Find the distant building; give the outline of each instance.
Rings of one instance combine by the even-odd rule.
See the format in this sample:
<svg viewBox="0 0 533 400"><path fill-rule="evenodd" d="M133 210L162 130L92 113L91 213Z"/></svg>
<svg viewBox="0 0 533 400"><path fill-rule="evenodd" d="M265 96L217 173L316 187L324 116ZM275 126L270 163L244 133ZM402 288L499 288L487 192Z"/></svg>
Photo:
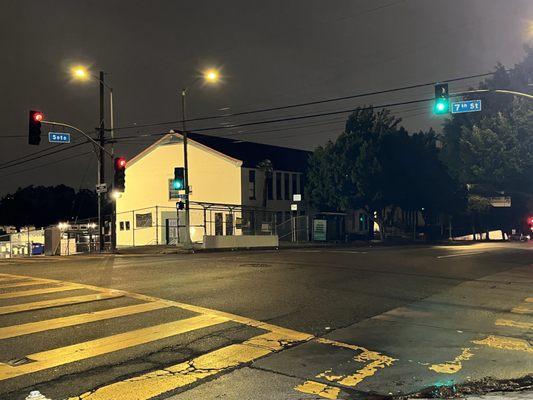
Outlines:
<svg viewBox="0 0 533 400"><path fill-rule="evenodd" d="M305 215L304 173L311 153L306 151L239 140L192 133L188 135L188 155L191 210L190 215L191 237L194 242L201 242L204 235L270 234L294 214ZM177 211L176 204L180 199L176 197L179 193L171 189L175 167L183 167L183 142L181 134L169 133L130 160L127 165L125 191L116 202L117 212L116 225L118 246L161 244L171 244L183 241L184 211ZM296 211L291 211L291 205L294 194L301 194L303 200Z"/></svg>

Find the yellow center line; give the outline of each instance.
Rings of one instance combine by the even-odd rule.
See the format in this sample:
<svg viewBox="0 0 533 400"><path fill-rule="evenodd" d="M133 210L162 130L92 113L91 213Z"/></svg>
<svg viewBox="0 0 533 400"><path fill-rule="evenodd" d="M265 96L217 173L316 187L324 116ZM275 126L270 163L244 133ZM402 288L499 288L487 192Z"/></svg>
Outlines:
<svg viewBox="0 0 533 400"><path fill-rule="evenodd" d="M122 307L109 309L93 312L52 319L5 327L0 327L0 339L15 337L40 332L93 322L135 314L147 312L169 307L170 306L159 302L145 303Z"/></svg>
<svg viewBox="0 0 533 400"><path fill-rule="evenodd" d="M249 339L240 344L233 344L195 358L191 360L125 380L102 387L93 392L88 392L77 397L73 397L68 400L133 400L145 400L161 395L169 391L184 387L203 379L234 368L280 350L283 348L283 343L293 343L299 340L292 335L286 336L272 331Z"/></svg>
<svg viewBox="0 0 533 400"><path fill-rule="evenodd" d="M83 303L114 298L125 296L121 293L111 291L106 293L101 293L55 299L41 301L0 307L0 315L22 312L53 307Z"/></svg>
<svg viewBox="0 0 533 400"><path fill-rule="evenodd" d="M0 380L8 379L26 374L35 372L90 358L169 337L229 321L227 319L218 317L202 315L195 317L135 330L55 349L32 354L25 357L35 362L14 366L0 363Z"/></svg>
<svg viewBox="0 0 533 400"><path fill-rule="evenodd" d="M3 293L0 294L0 299L16 298L21 297L31 296L50 293L66 291L81 289L84 289L83 285L69 284L64 284L61 286L46 288L29 290Z"/></svg>

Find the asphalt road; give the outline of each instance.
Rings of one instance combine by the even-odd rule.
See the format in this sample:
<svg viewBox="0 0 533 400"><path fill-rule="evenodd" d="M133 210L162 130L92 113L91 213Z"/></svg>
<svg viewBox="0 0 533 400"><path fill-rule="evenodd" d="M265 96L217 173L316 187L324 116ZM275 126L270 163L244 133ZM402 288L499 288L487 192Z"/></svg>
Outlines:
<svg viewBox="0 0 533 400"><path fill-rule="evenodd" d="M369 247L162 255L98 256L0 261L0 399L23 399L32 390L39 390L50 399L137 399L160 398L185 399L321 399L366 398L413 393L429 386L447 386L488 377L503 379L517 378L533 372L533 244L486 243L467 246Z"/></svg>

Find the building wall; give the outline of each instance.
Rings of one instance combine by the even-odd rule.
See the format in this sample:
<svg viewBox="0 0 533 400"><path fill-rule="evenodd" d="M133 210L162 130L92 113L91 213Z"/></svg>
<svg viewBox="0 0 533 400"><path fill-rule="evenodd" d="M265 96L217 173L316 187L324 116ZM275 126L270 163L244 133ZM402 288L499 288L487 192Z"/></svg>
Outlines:
<svg viewBox="0 0 533 400"><path fill-rule="evenodd" d="M164 212L174 209L178 199L169 199L169 180L173 179L174 168L183 166L183 147L181 141L170 144L161 144L152 150L141 156L126 168L126 180L125 191L117 201L117 246L160 244L164 236L165 223ZM190 200L194 202L208 202L226 204L240 204L242 196L241 183L242 177L241 162L227 157L192 141L188 142L189 184L192 188ZM151 225L147 227L137 226L136 214L151 214ZM190 225L203 225L203 212L191 212ZM203 229L195 229L193 240L201 240L203 233ZM130 230L125 229L128 221ZM156 209L155 205L161 206Z"/></svg>
<svg viewBox="0 0 533 400"><path fill-rule="evenodd" d="M267 192L266 209L268 210L281 213L281 220L283 221L289 218L289 215L293 201L293 194L302 194L302 174L298 172L282 171L274 170L272 176L272 195L269 197ZM262 208L264 203L265 179L265 172L256 168L243 168L241 184L243 189L241 203L246 206ZM254 171L255 175L255 192L251 190L252 184L250 181L250 171ZM305 199L304 195L303 201L299 203L300 211L304 210ZM276 179L279 173L282 179ZM251 198L254 192L256 197ZM286 177L288 175L288 182Z"/></svg>

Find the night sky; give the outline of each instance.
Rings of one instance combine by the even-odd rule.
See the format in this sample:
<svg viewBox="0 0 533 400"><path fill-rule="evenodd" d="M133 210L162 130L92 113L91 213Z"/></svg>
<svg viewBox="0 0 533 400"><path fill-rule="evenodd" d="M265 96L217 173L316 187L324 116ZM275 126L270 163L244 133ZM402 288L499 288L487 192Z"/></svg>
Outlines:
<svg viewBox="0 0 533 400"><path fill-rule="evenodd" d="M521 59L530 21L533 17L533 2L529 0L396 0L188 1L161 1L2 0L0 18L1 86L0 107L0 195L30 184L47 185L63 183L75 187L94 187L96 180L96 162L87 145L8 168L1 164L50 147L43 128L43 140L40 147L27 145L28 109L43 109L47 119L69 123L91 132L98 124L98 85L94 82L72 82L68 71L75 64L88 65L93 73L103 70L110 74L105 77L115 94L115 126L120 127L178 119L178 90L193 81L202 70L212 66L220 68L224 80L214 88L195 84L189 91L189 117L207 116L309 101L487 72L498 62L511 66ZM346 114L321 118L241 128L211 130L207 133L287 146L311 149L342 132ZM432 96L433 87L296 109L193 123L192 129L352 108L364 104L377 105ZM409 130L439 128L441 119L431 116L429 103L393 108ZM118 154L130 157L157 138L134 138L120 141L116 148ZM117 130L117 137L164 132L179 124L169 124L154 127ZM451 85L452 92L478 83L474 80Z"/></svg>

